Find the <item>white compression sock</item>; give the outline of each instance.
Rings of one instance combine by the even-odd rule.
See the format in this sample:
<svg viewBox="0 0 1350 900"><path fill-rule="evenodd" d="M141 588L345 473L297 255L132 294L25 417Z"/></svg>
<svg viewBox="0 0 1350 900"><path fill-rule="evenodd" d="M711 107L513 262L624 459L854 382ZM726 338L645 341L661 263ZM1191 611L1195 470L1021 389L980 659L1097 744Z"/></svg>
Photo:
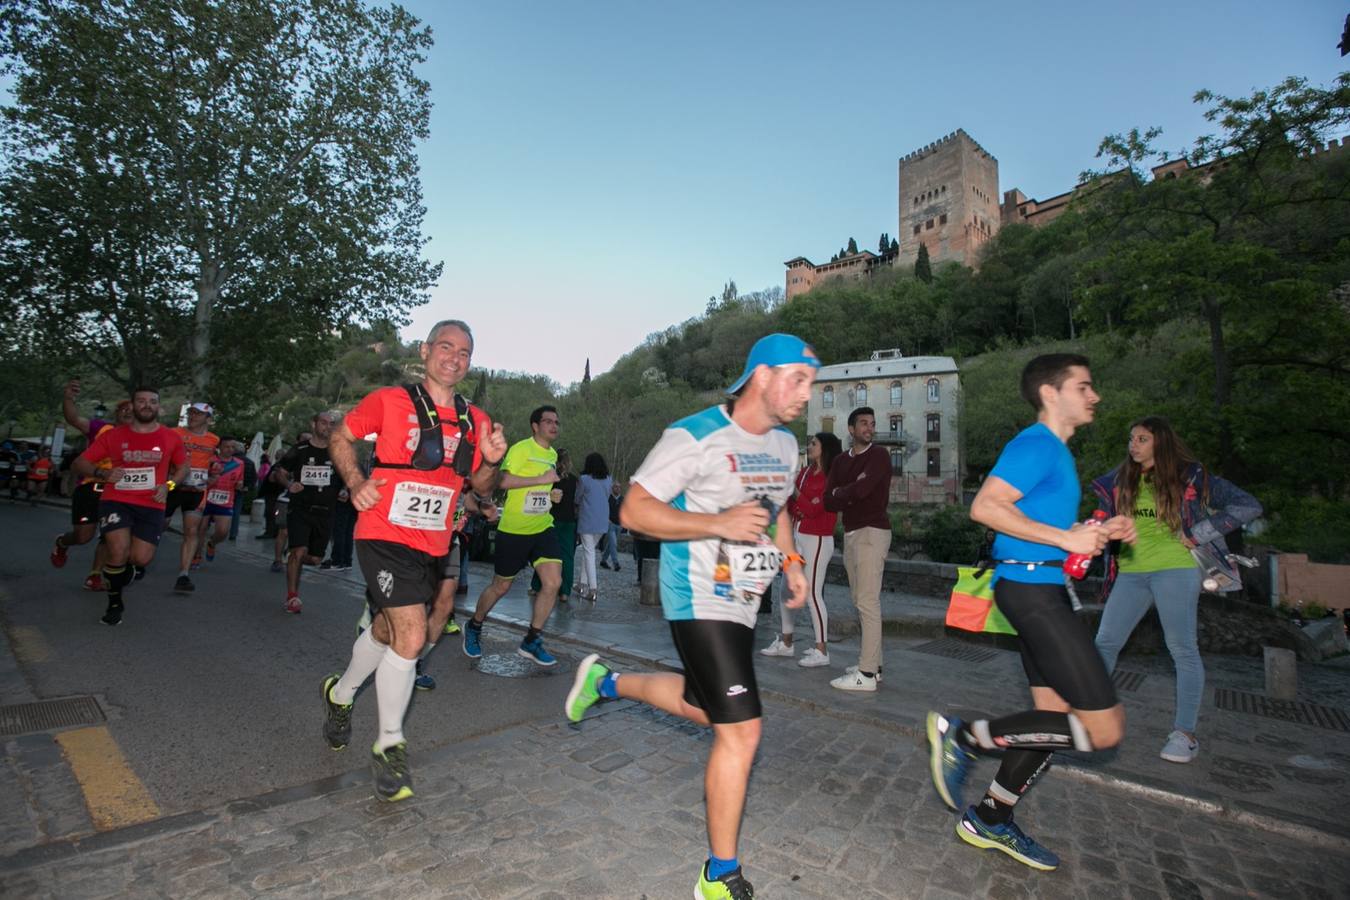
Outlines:
<svg viewBox="0 0 1350 900"><path fill-rule="evenodd" d="M381 750L404 741L402 723L414 688L416 659L406 659L400 656L390 647L386 651L375 672L375 685L377 697L379 732L375 745L376 749Z"/></svg>
<svg viewBox="0 0 1350 900"><path fill-rule="evenodd" d="M426 642L417 659L425 659L437 644L434 642Z"/></svg>
<svg viewBox="0 0 1350 900"><path fill-rule="evenodd" d="M351 705L357 691L364 682L376 669L388 648L374 640L371 629L367 628L357 638L353 645L351 657L348 667L329 693L333 702L343 705Z"/></svg>

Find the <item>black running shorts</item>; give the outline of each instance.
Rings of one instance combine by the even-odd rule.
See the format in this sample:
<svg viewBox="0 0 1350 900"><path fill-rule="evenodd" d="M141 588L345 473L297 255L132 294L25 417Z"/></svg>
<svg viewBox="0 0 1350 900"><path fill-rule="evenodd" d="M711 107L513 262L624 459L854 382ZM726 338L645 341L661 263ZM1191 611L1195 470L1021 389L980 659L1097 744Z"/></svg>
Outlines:
<svg viewBox="0 0 1350 900"><path fill-rule="evenodd" d="M1094 644L1093 636L1085 623L1074 613L1066 588L1061 584L1025 583L1000 577L995 586L995 600L999 609L1018 632L1024 669L1031 687L1051 687L1076 710L1097 711L1114 707L1118 700L1112 681Z"/></svg>
<svg viewBox="0 0 1350 900"><path fill-rule="evenodd" d="M330 538L332 523L332 508L317 506L300 506L292 502L286 518L288 552L304 548L309 556L323 557Z"/></svg>
<svg viewBox="0 0 1350 900"><path fill-rule="evenodd" d="M101 534L105 535L111 532L123 529L130 529L132 537L157 546L164 530L165 518L164 512L161 508L104 500L99 504L99 521Z"/></svg>
<svg viewBox="0 0 1350 900"><path fill-rule="evenodd" d="M551 527L537 534L522 535L503 532L498 530L495 541L494 570L497 576L504 578L513 578L527 565L535 566L544 561L562 562L562 554L555 529Z"/></svg>
<svg viewBox="0 0 1350 900"><path fill-rule="evenodd" d="M171 521L175 513L181 508L185 514L200 514L205 495L204 491L179 487L169 492L167 496L165 510L165 519L166 523Z"/></svg>
<svg viewBox="0 0 1350 900"><path fill-rule="evenodd" d="M86 482L77 486L72 494L71 515L71 523L75 526L98 523L99 515L99 507L101 496L101 482Z"/></svg>
<svg viewBox="0 0 1350 900"><path fill-rule="evenodd" d="M684 668L685 686L683 697L686 702L703 710L713 724L728 724L761 718L762 710L753 664L754 630L737 622L692 619L669 621L672 638Z"/></svg>
<svg viewBox="0 0 1350 900"><path fill-rule="evenodd" d="M444 556L437 558L440 565L442 580L458 579L460 576L461 556L463 552L461 534L458 533L452 536L449 552Z"/></svg>
<svg viewBox="0 0 1350 900"><path fill-rule="evenodd" d="M397 607L432 604L440 584L444 557L433 557L426 553L395 542L364 539L354 541L357 561L367 584L367 597L374 607Z"/></svg>

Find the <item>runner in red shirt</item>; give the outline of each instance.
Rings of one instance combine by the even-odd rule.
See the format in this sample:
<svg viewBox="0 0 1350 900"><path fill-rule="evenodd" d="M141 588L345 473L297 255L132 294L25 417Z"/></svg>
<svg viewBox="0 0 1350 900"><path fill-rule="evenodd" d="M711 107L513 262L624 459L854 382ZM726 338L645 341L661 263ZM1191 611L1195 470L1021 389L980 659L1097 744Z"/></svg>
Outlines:
<svg viewBox="0 0 1350 900"><path fill-rule="evenodd" d="M200 563L200 548L198 537L201 527L206 490L212 463L216 461L221 438L208 430L214 415L214 408L206 402L194 402L187 407L187 427L180 426L173 429L181 439L186 449L190 468L186 480L171 491L166 504L165 525L170 523L176 510L182 509L183 540L180 549L180 568L174 587L175 592L186 593L196 590L189 574L192 565Z"/></svg>
<svg viewBox="0 0 1350 900"><path fill-rule="evenodd" d="M242 445L237 441L227 439L221 441L218 451L219 459L213 461L209 467L206 494L197 542L197 546L205 548L205 556L208 561L213 561L219 545L228 534L235 511L235 497L244 479L244 468L242 460Z"/></svg>
<svg viewBox="0 0 1350 900"><path fill-rule="evenodd" d="M163 529L165 500L178 479L186 477L189 468L186 451L179 436L157 422L160 409L158 390L142 388L133 392L133 423L103 430L72 465L77 476L94 477L100 460L110 457L113 467L102 476L105 486L99 505L99 520L106 549L105 580L110 603L102 621L110 626L120 624L123 612L122 590L134 577L128 562L143 568L152 560Z"/></svg>
<svg viewBox="0 0 1350 900"><path fill-rule="evenodd" d="M346 672L326 678L322 688L326 714L324 734L330 748L341 751L350 741L352 707L357 689L371 674L375 675L379 730L372 752L375 789L381 800L398 801L413 795L402 723L414 686L416 664L438 637L428 623L427 606L435 599L450 544L457 494L466 488L485 499L492 492L507 445L501 427L453 391L470 370L473 341L469 327L459 320L437 322L420 350L427 374L421 385L381 388L366 396L331 435L330 454L359 514L354 537L358 562L367 581L367 599L377 610L371 626L357 637ZM360 470L352 442L374 434L375 456L369 479Z"/></svg>

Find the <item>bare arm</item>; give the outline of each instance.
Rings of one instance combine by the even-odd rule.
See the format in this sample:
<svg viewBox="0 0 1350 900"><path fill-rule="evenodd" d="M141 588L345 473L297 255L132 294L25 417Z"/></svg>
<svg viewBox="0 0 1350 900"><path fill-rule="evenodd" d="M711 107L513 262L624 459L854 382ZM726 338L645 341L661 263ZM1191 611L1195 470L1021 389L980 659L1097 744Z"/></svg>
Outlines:
<svg viewBox="0 0 1350 900"><path fill-rule="evenodd" d="M65 386L62 403L63 415L67 422L82 434L87 434L91 424L90 419L81 417L75 404L75 398L79 395L80 387L78 380L72 380Z"/></svg>
<svg viewBox="0 0 1350 900"><path fill-rule="evenodd" d="M96 471L94 463L85 458L82 454L75 457L71 467L72 472L79 478L86 478L93 477Z"/></svg>
<svg viewBox="0 0 1350 900"><path fill-rule="evenodd" d="M518 476L506 471L501 471L500 486L504 489L508 490L535 486L552 485L560 479L555 469L551 468L545 473L538 476L528 477Z"/></svg>
<svg viewBox="0 0 1350 900"><path fill-rule="evenodd" d="M971 519L1001 534L1029 542L1058 547L1069 553L1099 554L1108 539L1107 529L1079 524L1066 530L1032 520L1014 505L1023 495L1012 485L996 476L989 476L985 481L971 505L970 514Z"/></svg>
<svg viewBox="0 0 1350 900"><path fill-rule="evenodd" d="M681 541L718 537L729 540L747 542L756 540L766 530L769 523L769 514L758 501L748 501L717 514L699 513L677 510L649 493L641 484L634 482L624 499L620 512L620 520L624 527L661 540Z"/></svg>
<svg viewBox="0 0 1350 900"><path fill-rule="evenodd" d="M334 430L330 437L329 452L332 463L337 470L345 486L351 492L365 480L365 475L361 472L354 448L355 437L345 423Z"/></svg>

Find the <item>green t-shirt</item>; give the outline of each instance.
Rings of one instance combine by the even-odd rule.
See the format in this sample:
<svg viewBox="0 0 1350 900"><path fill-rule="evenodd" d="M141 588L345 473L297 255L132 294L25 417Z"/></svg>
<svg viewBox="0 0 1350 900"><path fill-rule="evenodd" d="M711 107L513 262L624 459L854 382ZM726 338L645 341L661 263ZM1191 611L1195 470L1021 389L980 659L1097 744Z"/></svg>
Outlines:
<svg viewBox="0 0 1350 900"><path fill-rule="evenodd" d="M550 496L553 484L545 484L508 490L497 530L512 534L527 535L542 533L553 525ZM502 462L503 471L522 478L537 477L556 467L557 453L555 449L542 447L531 437L514 444L508 451Z"/></svg>
<svg viewBox="0 0 1350 900"><path fill-rule="evenodd" d="M1184 568L1193 568L1196 564L1188 549L1181 542L1179 536L1157 517L1154 496L1149 482L1141 477L1135 507L1134 520L1138 537L1137 542L1133 545L1123 543L1119 559L1119 571L1123 573L1145 573Z"/></svg>

